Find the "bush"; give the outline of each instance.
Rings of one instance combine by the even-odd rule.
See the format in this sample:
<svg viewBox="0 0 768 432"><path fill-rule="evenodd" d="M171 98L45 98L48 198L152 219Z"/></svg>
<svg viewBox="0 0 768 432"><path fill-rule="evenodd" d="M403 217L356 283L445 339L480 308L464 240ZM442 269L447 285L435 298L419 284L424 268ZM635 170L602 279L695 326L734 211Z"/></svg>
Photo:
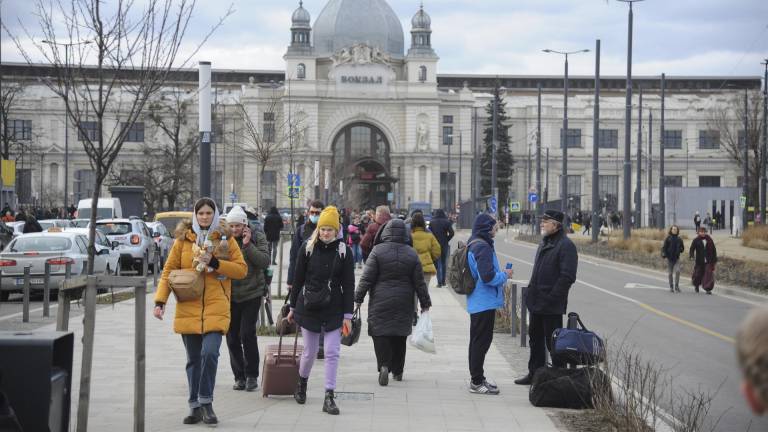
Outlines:
<svg viewBox="0 0 768 432"><path fill-rule="evenodd" d="M768 226L762 225L749 227L745 230L742 237L742 245L748 247L759 249L768 250Z"/></svg>

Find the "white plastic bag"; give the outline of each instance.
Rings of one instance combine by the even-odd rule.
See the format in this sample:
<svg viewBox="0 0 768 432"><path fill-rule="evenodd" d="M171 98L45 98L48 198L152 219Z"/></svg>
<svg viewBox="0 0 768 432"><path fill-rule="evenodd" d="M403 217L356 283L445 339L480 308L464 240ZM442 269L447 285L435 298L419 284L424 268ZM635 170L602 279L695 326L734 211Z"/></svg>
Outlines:
<svg viewBox="0 0 768 432"><path fill-rule="evenodd" d="M432 323L429 312L424 312L419 316L418 321L410 338L410 344L424 352L434 354L436 353L434 338L433 334Z"/></svg>

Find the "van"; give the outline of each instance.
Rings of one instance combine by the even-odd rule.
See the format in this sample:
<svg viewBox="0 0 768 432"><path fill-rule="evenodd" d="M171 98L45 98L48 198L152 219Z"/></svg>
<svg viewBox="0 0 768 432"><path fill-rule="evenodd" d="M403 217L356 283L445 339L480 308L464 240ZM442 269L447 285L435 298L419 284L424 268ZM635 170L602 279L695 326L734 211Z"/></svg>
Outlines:
<svg viewBox="0 0 768 432"><path fill-rule="evenodd" d="M120 201L118 198L99 198L98 200L96 218L97 220L102 219L122 218L122 209ZM92 199L83 199L79 201L77 209L77 217L81 219L89 219L91 215L91 209Z"/></svg>
<svg viewBox="0 0 768 432"><path fill-rule="evenodd" d="M181 221L187 220L191 221L192 215L193 217L193 212L189 211L172 211L168 212L163 212L155 214L155 221L163 223L172 238L174 237L174 233L177 226Z"/></svg>

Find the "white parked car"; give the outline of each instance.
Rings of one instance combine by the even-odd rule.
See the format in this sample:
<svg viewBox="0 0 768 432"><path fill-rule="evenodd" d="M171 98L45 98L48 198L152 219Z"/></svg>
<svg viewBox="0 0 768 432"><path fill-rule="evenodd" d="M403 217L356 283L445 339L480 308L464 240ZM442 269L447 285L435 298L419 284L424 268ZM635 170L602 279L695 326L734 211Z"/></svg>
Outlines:
<svg viewBox="0 0 768 432"><path fill-rule="evenodd" d="M96 236L95 246L97 254L96 257L96 266L101 267L100 260L104 260L105 269L103 273L118 275L120 274L120 252L117 248L118 244L110 242L106 235L97 229L95 232ZM88 238L89 232L89 228L64 228L63 231L76 233L84 235Z"/></svg>
<svg viewBox="0 0 768 432"><path fill-rule="evenodd" d="M165 225L161 222L147 222L147 225L151 232L153 238L160 254L160 267L162 268L170 253L174 240Z"/></svg>
<svg viewBox="0 0 768 432"><path fill-rule="evenodd" d="M157 248L148 228L144 222L140 219L103 219L96 222L96 229L100 231L106 235L110 242L118 242L117 248L121 255L121 263L124 270L132 268L142 275L143 263L146 259L150 269L157 252Z"/></svg>

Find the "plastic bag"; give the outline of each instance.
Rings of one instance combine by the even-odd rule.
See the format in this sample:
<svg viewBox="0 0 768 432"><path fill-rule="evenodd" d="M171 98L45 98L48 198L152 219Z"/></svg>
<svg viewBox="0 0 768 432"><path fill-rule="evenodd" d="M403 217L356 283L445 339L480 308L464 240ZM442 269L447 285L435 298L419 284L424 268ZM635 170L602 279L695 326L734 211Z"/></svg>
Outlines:
<svg viewBox="0 0 768 432"><path fill-rule="evenodd" d="M428 353L435 354L436 352L432 326L432 322L430 317L429 312L424 312L419 317L413 332L409 340L412 345L422 351Z"/></svg>

